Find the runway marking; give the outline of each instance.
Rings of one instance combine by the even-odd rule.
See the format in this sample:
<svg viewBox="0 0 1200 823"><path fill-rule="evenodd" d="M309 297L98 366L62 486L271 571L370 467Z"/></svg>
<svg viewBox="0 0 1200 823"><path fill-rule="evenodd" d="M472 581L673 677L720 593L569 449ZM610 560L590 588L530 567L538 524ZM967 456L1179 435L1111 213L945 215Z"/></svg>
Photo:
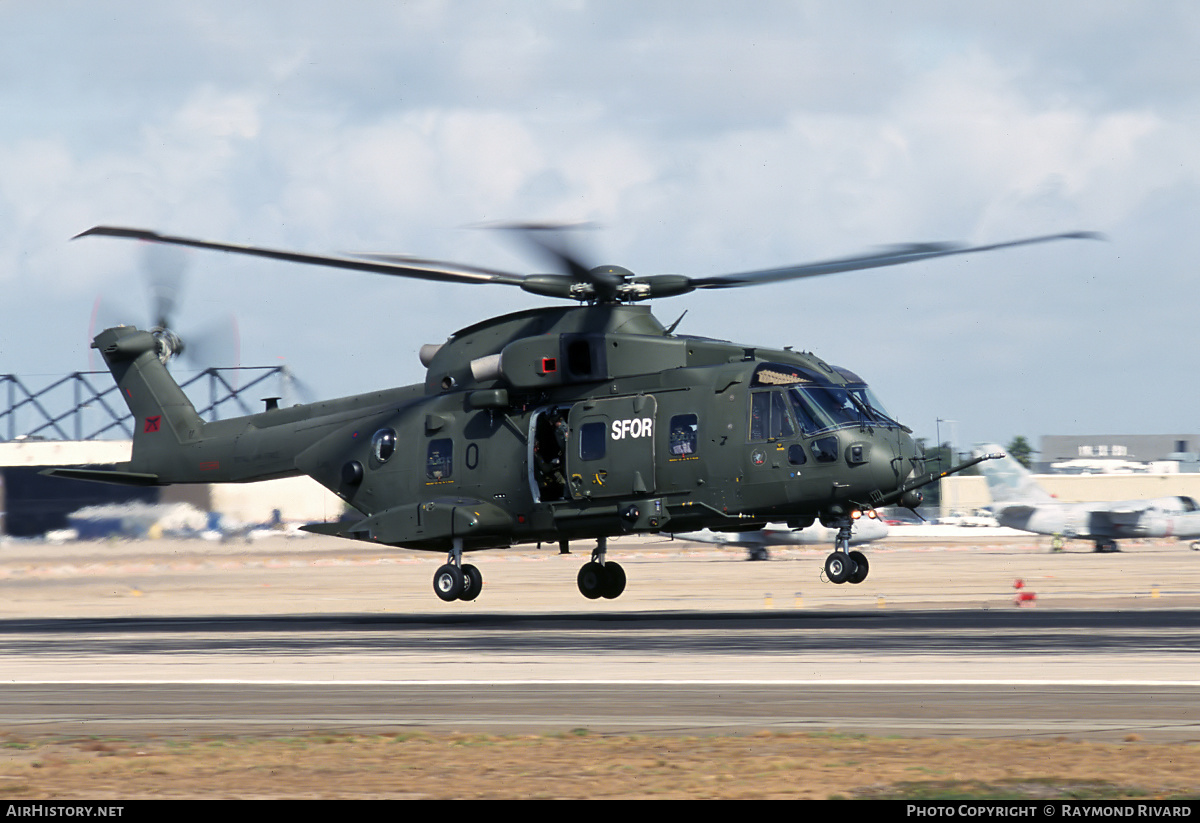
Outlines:
<svg viewBox="0 0 1200 823"><path fill-rule="evenodd" d="M0 685L292 685L319 686L409 686L584 685L607 686L627 685L650 686L654 685L673 686L980 686L1100 686L1157 688L1162 687L1200 687L1200 680L1119 680L1073 679L792 679L766 680L702 679L542 679L488 679L368 680L250 679L126 679L8 680L0 681Z"/></svg>

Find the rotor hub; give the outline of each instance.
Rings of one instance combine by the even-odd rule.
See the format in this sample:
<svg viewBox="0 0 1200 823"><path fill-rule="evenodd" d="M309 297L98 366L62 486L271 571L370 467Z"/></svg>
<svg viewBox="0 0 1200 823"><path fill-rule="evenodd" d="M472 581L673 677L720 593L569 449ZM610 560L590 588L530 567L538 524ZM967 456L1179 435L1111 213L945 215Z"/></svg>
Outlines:
<svg viewBox="0 0 1200 823"><path fill-rule="evenodd" d="M182 339L171 329L161 326L156 326L150 330L156 341L156 350L159 360L165 365L169 360L182 354L185 348Z"/></svg>

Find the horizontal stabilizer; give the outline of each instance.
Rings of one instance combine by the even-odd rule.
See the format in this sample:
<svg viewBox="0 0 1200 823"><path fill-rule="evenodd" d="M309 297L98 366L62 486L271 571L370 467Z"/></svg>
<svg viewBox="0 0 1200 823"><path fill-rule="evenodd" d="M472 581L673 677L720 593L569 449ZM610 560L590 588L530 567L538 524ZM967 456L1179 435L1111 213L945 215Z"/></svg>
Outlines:
<svg viewBox="0 0 1200 823"><path fill-rule="evenodd" d="M305 524L300 526L300 530L316 534L336 536L343 536L343 532L348 524L338 521L332 522L316 522Z"/></svg>
<svg viewBox="0 0 1200 823"><path fill-rule="evenodd" d="M372 540L371 533L362 527L366 520L361 519L357 520L334 520L333 522L307 523L300 527L300 531L329 535L333 537L343 537L349 540Z"/></svg>
<svg viewBox="0 0 1200 823"><path fill-rule="evenodd" d="M114 484L137 486L150 486L159 485L159 476L155 474L123 471L76 468L53 468L39 472L43 475L62 478Z"/></svg>

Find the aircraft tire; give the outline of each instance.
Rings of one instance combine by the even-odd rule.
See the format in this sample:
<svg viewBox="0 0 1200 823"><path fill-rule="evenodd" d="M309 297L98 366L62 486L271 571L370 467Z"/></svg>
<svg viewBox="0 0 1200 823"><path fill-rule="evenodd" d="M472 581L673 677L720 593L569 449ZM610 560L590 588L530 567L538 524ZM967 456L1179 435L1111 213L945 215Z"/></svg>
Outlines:
<svg viewBox="0 0 1200 823"><path fill-rule="evenodd" d="M577 576L577 584L580 592L586 599L597 599L602 596L605 582L604 567L594 561L586 564L581 568Z"/></svg>
<svg viewBox="0 0 1200 823"><path fill-rule="evenodd" d="M463 587L458 599L465 601L474 601L479 595L483 587L483 579L480 570L476 567L470 564L466 564L461 567L461 572L464 580Z"/></svg>
<svg viewBox="0 0 1200 823"><path fill-rule="evenodd" d="M854 584L862 583L867 577L869 572L869 563L865 555L861 552L857 551L849 552L849 557L856 565L855 571L847 578L847 582Z"/></svg>
<svg viewBox="0 0 1200 823"><path fill-rule="evenodd" d="M433 588L438 597L444 601L449 602L459 599L464 587L464 575L459 568L451 564L443 564L436 572L433 579Z"/></svg>
<svg viewBox="0 0 1200 823"><path fill-rule="evenodd" d="M603 567L603 575L602 596L607 599L614 599L620 596L625 589L627 580L626 575L622 567L614 562L608 562Z"/></svg>
<svg viewBox="0 0 1200 823"><path fill-rule="evenodd" d="M830 582L837 584L845 583L853 575L852 565L854 561L847 555L841 552L832 552L825 561L825 572Z"/></svg>

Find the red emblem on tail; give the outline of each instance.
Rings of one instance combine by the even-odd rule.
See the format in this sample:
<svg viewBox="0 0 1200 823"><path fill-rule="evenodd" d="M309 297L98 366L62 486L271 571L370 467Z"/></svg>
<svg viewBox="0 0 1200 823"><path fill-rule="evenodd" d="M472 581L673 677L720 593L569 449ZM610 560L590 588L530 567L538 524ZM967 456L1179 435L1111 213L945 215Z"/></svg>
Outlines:
<svg viewBox="0 0 1200 823"><path fill-rule="evenodd" d="M161 419L161 415L155 416L145 418L144 428L143 430L145 433L156 432L160 431Z"/></svg>

